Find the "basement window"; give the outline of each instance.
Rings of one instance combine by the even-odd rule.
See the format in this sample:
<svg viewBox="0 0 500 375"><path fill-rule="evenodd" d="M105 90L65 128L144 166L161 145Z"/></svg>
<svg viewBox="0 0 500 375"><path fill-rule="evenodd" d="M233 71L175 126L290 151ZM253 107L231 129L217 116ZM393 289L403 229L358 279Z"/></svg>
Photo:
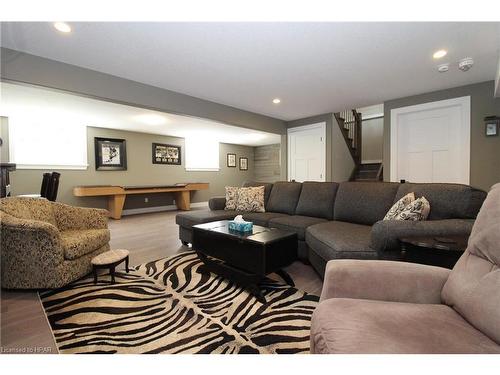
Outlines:
<svg viewBox="0 0 500 375"><path fill-rule="evenodd" d="M219 142L216 140L198 137L189 137L185 139L185 155L186 159L185 166L186 171L220 171L219 162Z"/></svg>
<svg viewBox="0 0 500 375"><path fill-rule="evenodd" d="M8 118L9 126L9 151L10 161L17 164L17 169L87 169L87 130L86 126L72 122L67 119L36 115L24 115L18 114Z"/></svg>

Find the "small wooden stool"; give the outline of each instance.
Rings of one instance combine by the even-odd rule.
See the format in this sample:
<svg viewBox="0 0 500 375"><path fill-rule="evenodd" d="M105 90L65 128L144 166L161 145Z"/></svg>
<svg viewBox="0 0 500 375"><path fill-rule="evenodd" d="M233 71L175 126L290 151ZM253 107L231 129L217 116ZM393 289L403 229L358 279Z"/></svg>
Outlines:
<svg viewBox="0 0 500 375"><path fill-rule="evenodd" d="M118 249L105 252L95 257L90 261L93 267L94 283L97 283L97 270L105 268L109 269L111 277L111 283L115 283L115 267L124 260L125 262L126 272L129 273L129 251L124 249Z"/></svg>

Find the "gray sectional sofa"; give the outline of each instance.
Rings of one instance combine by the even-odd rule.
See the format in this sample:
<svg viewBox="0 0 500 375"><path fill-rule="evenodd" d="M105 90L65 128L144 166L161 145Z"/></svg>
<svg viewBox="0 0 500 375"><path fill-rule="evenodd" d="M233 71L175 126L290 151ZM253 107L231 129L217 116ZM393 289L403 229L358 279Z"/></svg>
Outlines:
<svg viewBox="0 0 500 375"><path fill-rule="evenodd" d="M485 192L466 185L454 184L430 184L371 182L303 182L277 182L273 184L253 182L247 182L244 186L265 186L265 213L252 213L224 210L226 199L220 196L209 200L209 210L180 213L176 217L176 222L179 226L179 236L184 245L192 242L192 225L213 221L230 219L239 214L246 220L251 221L258 225L295 231L298 236L299 259L309 261L320 275L324 276L326 263L333 259L400 259L398 238L411 235L431 235L440 236L470 234L474 220L486 196ZM428 220L419 222L401 221L383 221L385 214L396 201L409 192L414 192L417 197L424 196L430 201L431 209Z"/></svg>

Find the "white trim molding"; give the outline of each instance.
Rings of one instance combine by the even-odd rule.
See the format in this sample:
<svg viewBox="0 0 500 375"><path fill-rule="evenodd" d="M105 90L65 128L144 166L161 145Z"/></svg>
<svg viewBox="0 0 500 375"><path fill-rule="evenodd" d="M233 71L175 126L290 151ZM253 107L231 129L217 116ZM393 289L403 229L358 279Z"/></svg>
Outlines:
<svg viewBox="0 0 500 375"><path fill-rule="evenodd" d="M470 143L471 129L470 106L471 100L470 96L466 96L456 98L431 102L410 106L391 109L390 120L390 181L397 182L397 170L398 146L397 142L398 136L398 117L405 114L454 106L460 106L462 112L461 135L461 164L463 168L462 173L462 180L464 184L470 184Z"/></svg>
<svg viewBox="0 0 500 375"><path fill-rule="evenodd" d="M20 164L16 164L16 169L38 170L86 170L88 169L88 165L32 165Z"/></svg>
<svg viewBox="0 0 500 375"><path fill-rule="evenodd" d="M139 214L159 212L170 211L174 211L178 210L176 205L165 205L167 206L162 206L148 207L132 209L127 209L123 210L122 215L123 216ZM190 206L196 208L200 207L204 208L208 208L208 201L203 201L205 202L201 202L191 203Z"/></svg>
<svg viewBox="0 0 500 375"><path fill-rule="evenodd" d="M368 164L380 163L384 162L380 159L375 159L377 160L373 159L375 160L363 160L362 159L361 164Z"/></svg>

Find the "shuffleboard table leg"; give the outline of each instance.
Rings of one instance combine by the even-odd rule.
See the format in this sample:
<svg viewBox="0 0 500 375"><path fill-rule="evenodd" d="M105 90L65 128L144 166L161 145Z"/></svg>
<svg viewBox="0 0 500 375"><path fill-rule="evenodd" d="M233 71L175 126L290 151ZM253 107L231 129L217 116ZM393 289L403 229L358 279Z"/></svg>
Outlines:
<svg viewBox="0 0 500 375"><path fill-rule="evenodd" d="M190 191L179 191L181 192L176 192L176 201L177 209L182 210L190 210Z"/></svg>
<svg viewBox="0 0 500 375"><path fill-rule="evenodd" d="M108 210L110 213L110 217L117 220L121 219L121 217L124 205L126 195L124 194L115 194L117 195L112 195L108 197Z"/></svg>

